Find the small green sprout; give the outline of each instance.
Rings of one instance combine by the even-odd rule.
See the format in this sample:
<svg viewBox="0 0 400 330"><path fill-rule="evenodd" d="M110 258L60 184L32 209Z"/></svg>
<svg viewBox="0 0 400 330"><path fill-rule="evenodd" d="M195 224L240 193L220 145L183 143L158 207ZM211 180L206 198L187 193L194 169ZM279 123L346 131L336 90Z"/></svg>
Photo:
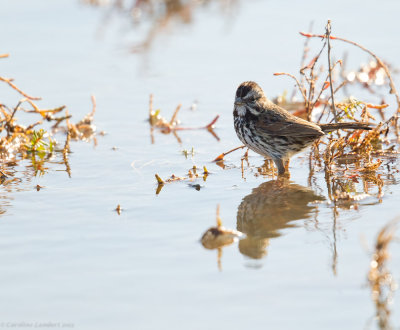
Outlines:
<svg viewBox="0 0 400 330"><path fill-rule="evenodd" d="M54 149L54 143L53 141L44 129L39 129L38 131L34 130L31 137L30 136L30 141L26 146L27 150L31 153L35 152L48 153L52 153ZM43 139L46 137L47 141Z"/></svg>

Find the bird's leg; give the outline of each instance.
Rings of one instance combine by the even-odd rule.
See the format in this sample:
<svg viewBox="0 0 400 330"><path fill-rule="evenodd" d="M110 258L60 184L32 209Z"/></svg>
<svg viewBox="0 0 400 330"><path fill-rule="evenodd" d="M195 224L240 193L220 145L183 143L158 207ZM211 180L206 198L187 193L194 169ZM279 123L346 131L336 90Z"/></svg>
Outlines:
<svg viewBox="0 0 400 330"><path fill-rule="evenodd" d="M289 164L290 160L288 159L286 160L285 160L284 164L285 162L285 169L288 173L289 171Z"/></svg>
<svg viewBox="0 0 400 330"><path fill-rule="evenodd" d="M280 158L276 158L274 159L273 159L275 164L278 169L278 175L284 175L285 173L285 168L283 162L284 161Z"/></svg>
<svg viewBox="0 0 400 330"><path fill-rule="evenodd" d="M278 159L274 159L275 164L278 169L278 176L282 177L286 177L289 178L290 176L289 169L288 171L289 161L285 161L285 165L284 166L284 161L280 158Z"/></svg>

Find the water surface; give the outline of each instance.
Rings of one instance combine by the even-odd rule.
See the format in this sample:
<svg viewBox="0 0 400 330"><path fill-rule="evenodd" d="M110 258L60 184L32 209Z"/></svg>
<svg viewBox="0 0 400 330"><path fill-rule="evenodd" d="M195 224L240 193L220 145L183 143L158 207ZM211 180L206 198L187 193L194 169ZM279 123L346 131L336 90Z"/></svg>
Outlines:
<svg viewBox="0 0 400 330"><path fill-rule="evenodd" d="M104 26L105 11L76 1L3 1L0 16L2 51L12 54L10 58L1 60L1 75L13 77L24 90L43 97L42 106L50 107L66 104L76 122L91 110L90 94L97 95L96 126L108 134L97 137L97 144L72 141L69 161L71 177L65 172L65 166L54 161L44 176L35 176L27 160L10 169L23 181L1 187L0 253L1 321L8 324L60 322L78 329L222 329L262 328L285 329L376 329L375 311L367 281L371 250L366 252L363 241L372 249L376 235L383 225L398 215L399 173L397 159L381 199L376 196L376 186L369 184L373 195L359 203L357 209L340 208L335 217L322 172L317 172L310 186L307 151L293 159L290 186L278 187L271 177L255 174L264 161L258 155L250 154L250 166L242 179L240 165L241 151L227 157L225 170L211 161L218 155L240 144L233 129L232 111L235 88L244 80L257 80L271 97L292 89L292 80L271 76L275 71L297 72L304 40L297 34L314 20L314 28L323 31L327 18L332 19L334 33L365 44L395 66L400 55L400 46L395 41L400 31L397 23L398 3L388 1L376 7L376 2L348 3L240 1L228 14L215 5L195 11L192 24L177 24L157 37L148 52L132 54L131 47L146 35L145 28L133 29L118 15ZM155 132L153 145L147 120L149 93L154 93L154 105L168 119L179 102L183 105L178 117L184 127L204 126L219 114L216 131L220 141L204 130L179 132L181 144L172 136ZM199 242L202 233L215 223L215 207L221 205L221 215L224 225L248 234L246 239L223 249L220 271L216 251L205 250ZM155 172L165 179L173 173L183 177L192 166L206 166L211 173L197 191L186 181L169 184L156 196ZM392 243L390 269L397 280L400 264L397 243ZM348 60L356 66L369 58L355 49ZM395 296L390 323L398 327L399 301ZM4 90L1 102L16 103L19 97ZM195 154L186 158L181 151L194 147ZM334 51L341 55L345 46L335 43ZM120 216L114 210L119 203L123 209ZM196 111L190 109L193 101L197 103ZM362 193L362 181L355 188ZM36 192L37 183L45 188Z"/></svg>

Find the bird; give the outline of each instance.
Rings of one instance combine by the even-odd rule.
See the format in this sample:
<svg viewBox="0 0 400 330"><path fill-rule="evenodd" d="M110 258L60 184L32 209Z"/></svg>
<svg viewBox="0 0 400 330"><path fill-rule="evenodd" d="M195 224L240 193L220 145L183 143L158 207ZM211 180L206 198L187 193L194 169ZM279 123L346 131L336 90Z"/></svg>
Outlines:
<svg viewBox="0 0 400 330"><path fill-rule="evenodd" d="M233 114L234 120L234 127L237 135L244 145L255 152L265 157L273 160L278 170L278 175L282 176L287 175L285 165L288 169L288 164L290 157L308 147L316 140L330 132L340 129L355 129L372 130L369 124L356 122L321 124L309 122L293 115L283 108L275 104L266 97L263 90L256 82L251 81L247 81L240 84L237 89L234 104Z"/></svg>

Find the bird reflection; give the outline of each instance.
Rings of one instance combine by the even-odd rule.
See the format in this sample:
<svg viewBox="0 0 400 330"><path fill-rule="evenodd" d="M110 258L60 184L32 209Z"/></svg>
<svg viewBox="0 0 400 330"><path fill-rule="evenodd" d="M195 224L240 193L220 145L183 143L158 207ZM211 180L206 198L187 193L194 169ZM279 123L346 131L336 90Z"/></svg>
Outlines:
<svg viewBox="0 0 400 330"><path fill-rule="evenodd" d="M252 193L244 197L238 208L237 217L237 229L248 236L239 242L239 249L242 254L253 259L260 259L266 256L270 238L278 237L281 235L279 231L284 228L295 227L292 221L309 218L316 207L308 204L311 202L326 200L323 196L316 195L312 190L306 187L286 181L278 180L274 180L263 183L253 190Z"/></svg>

